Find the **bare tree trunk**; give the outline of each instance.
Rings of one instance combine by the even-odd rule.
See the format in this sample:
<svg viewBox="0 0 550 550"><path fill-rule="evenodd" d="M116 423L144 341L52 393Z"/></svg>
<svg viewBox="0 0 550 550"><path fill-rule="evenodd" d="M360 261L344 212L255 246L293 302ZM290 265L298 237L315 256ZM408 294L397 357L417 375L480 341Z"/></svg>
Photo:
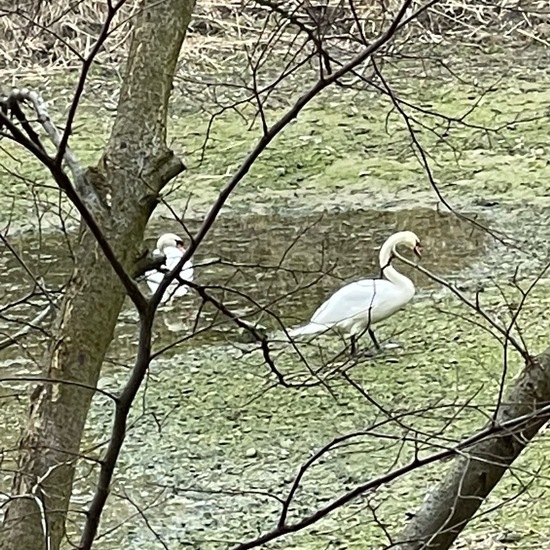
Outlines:
<svg viewBox="0 0 550 550"><path fill-rule="evenodd" d="M46 548L46 536L50 541L49 548L57 550L64 535L66 516L73 482L75 459L78 455L85 422L106 352L112 339L114 329L124 298L123 287L91 234L83 228L77 250L76 261L44 367L44 375L54 380L77 382L90 388L60 383L39 385L33 392L29 419L20 444L18 472L14 479L13 492L0 533L0 547L5 550L37 550ZM109 191L112 197L111 209L105 204L93 214L124 267L131 273L138 257L147 221L154 207L158 191L171 179L183 170L183 165L166 146L166 127L168 104L177 60L194 5L194 0L167 0L152 3L144 0L135 21L125 78L119 102L117 116L105 155L99 166L88 171L88 179L103 199Z"/></svg>
<svg viewBox="0 0 550 550"><path fill-rule="evenodd" d="M449 548L511 465L550 417L548 413L542 414L537 411L550 403L550 348L527 365L512 389L504 399L497 416L497 424L518 418L527 418L512 429L489 437L467 450L464 455L456 460L445 477L435 489L427 495L421 507L399 538L402 542L396 546L401 550L445 550Z"/></svg>

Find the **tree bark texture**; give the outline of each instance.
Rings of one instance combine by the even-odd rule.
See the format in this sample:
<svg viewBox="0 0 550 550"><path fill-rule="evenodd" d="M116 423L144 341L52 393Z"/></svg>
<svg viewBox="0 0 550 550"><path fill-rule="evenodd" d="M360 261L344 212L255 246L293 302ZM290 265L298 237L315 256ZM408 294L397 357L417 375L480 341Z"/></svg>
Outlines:
<svg viewBox="0 0 550 550"><path fill-rule="evenodd" d="M495 434L467 449L451 466L447 474L436 488L427 494L421 507L398 539L402 542L395 547L401 550L445 550L449 548L514 461L550 418L549 414L537 414L539 410L550 403L550 347L544 352L527 364L517 381L504 399L497 416L497 424L525 417L526 419L513 428Z"/></svg>
<svg viewBox="0 0 550 550"><path fill-rule="evenodd" d="M55 334L45 359L44 376L57 380L73 381L88 385L92 390L61 383L39 385L34 389L28 421L20 442L17 474L14 478L12 494L0 532L0 547L4 550L41 550L47 547L57 550L63 538L75 467L87 415L99 376L102 363L113 336L114 328L124 300L123 287L90 232L83 227L79 236L75 264L57 322ZM140 250L147 221L156 203L157 194L168 181L185 168L166 146L166 129L168 104L178 57L194 6L194 0L165 0L156 3L144 0L135 19L125 77L119 101L117 115L105 154L98 166L88 170L88 181L103 198L109 191L112 198L110 207L103 201L103 209L98 209L93 214L126 270L132 272Z"/></svg>

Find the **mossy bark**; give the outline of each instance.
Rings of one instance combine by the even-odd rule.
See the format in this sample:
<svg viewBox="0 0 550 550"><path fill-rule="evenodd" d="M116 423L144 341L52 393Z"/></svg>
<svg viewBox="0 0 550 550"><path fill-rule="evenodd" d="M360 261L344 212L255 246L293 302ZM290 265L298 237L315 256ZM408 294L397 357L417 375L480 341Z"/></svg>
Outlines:
<svg viewBox="0 0 550 550"><path fill-rule="evenodd" d="M74 470L86 419L105 355L112 339L115 326L124 298L124 289L90 232L83 226L79 239L74 270L71 276L44 365L44 375L51 379L77 382L91 389L60 383L44 384L34 388L28 422L20 443L18 471L13 484L13 499L8 503L4 521L0 531L0 547L4 550L40 550L47 547L46 536L51 550L58 550L64 535L66 518L73 482ZM111 195L111 207L104 200L93 214L126 270L132 272L139 257L145 226L156 203L157 194L168 181L183 170L183 165L166 146L166 129L168 104L178 57L194 5L194 0L166 0L156 3L144 0L136 16L126 71L115 123L101 163L88 171L89 182L104 199L108 191Z"/></svg>

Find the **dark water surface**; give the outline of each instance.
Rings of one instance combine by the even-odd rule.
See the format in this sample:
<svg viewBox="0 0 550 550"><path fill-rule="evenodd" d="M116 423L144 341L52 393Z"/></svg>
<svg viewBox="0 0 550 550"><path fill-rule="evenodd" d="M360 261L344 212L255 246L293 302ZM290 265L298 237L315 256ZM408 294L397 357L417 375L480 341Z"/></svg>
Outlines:
<svg viewBox="0 0 550 550"><path fill-rule="evenodd" d="M428 208L390 212L368 210L300 217L289 215L254 215L243 217L221 217L194 258L196 283L210 287L209 292L223 302L228 309L241 317L257 321L269 329L279 328L278 318L289 324L305 321L322 301L345 282L379 275L378 252L385 239L398 230L412 230L420 237L424 250L422 264L430 270L454 281L460 280L460 273L478 260L488 240L487 235L453 215L440 213ZM157 344L168 342L167 332L197 330L201 332L194 341L197 345L227 339L227 329L234 329L209 303L201 308L201 299L192 293L160 309L159 316L173 328L161 331ZM72 258L68 238L52 233L40 238L32 234L13 244L18 253L37 278L50 288L60 288L71 270ZM6 249L1 255L0 266L4 273L2 304L29 292L33 285L22 264ZM128 303L117 329L117 341L122 350L132 348L137 317ZM424 291L434 289L434 283L410 267L396 263L396 267L411 278L418 288L418 300ZM172 231L184 236L184 231L172 222L164 223L155 222L149 230L150 236ZM20 354L15 349L4 353L6 360ZM0 326L4 331L13 326L1 318ZM189 221L188 228L193 232L198 226L198 221ZM217 326L212 330L206 330L213 322ZM152 248L156 239L147 241Z"/></svg>

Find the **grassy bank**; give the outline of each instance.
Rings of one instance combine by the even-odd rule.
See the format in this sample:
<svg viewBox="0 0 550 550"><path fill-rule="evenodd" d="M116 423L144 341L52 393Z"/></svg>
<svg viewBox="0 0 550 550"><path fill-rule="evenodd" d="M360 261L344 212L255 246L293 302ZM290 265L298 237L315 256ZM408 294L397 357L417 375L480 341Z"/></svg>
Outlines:
<svg viewBox="0 0 550 550"><path fill-rule="evenodd" d="M413 74L414 66L387 70L388 81L410 119L416 139L426 153L433 179L429 178L402 116L396 112L389 98L368 90L360 93L333 89L311 104L276 140L253 167L229 202L229 209L259 211L284 205L300 208L343 208L435 204L438 200L432 186L433 182L452 204L462 207L484 200L505 202L546 201L550 193L547 139L547 89L550 82L550 72L535 67L533 72L496 66L488 56L477 61L478 68L463 68L463 81L435 69L425 77ZM186 159L188 170L166 192L169 203L179 211L188 203L192 211L203 212L262 135L252 107L243 107L238 113L228 110L217 116L210 128L211 116L220 110L208 100L184 96L181 89L175 93L168 135L173 148ZM42 201L41 209L57 209L57 192L51 188L52 182L34 160L6 142L0 172L0 199L13 203L14 218L24 222L33 204ZM105 108L114 104L100 84L92 81L78 116L72 146L84 165L98 162L114 115ZM56 77L37 87L51 103L51 116L66 112L68 83ZM284 111L285 98L278 98L267 114L268 123L273 123ZM536 65L536 58L528 58L524 63Z"/></svg>

